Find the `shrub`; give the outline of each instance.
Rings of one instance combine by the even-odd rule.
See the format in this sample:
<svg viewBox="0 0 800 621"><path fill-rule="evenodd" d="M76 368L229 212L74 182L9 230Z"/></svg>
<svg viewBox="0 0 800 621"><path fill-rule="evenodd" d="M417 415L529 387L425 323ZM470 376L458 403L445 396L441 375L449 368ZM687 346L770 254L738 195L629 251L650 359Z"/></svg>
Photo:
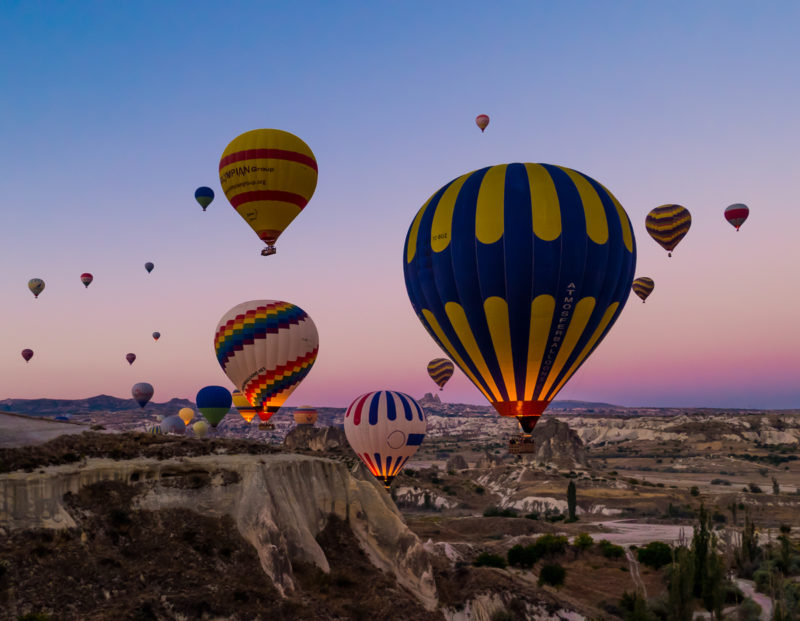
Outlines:
<svg viewBox="0 0 800 621"><path fill-rule="evenodd" d="M573 542L573 546L580 551L584 551L590 548L594 543L593 537L587 533L579 533L574 537Z"/></svg>
<svg viewBox="0 0 800 621"><path fill-rule="evenodd" d="M479 485L475 487L475 492L480 495L484 494L485 492L485 488L482 486Z"/></svg>
<svg viewBox="0 0 800 621"><path fill-rule="evenodd" d="M547 521L552 523L560 521L565 520L565 516L562 514L554 514L546 517Z"/></svg>
<svg viewBox="0 0 800 621"><path fill-rule="evenodd" d="M747 487L748 490L752 493L762 493L762 489L756 484L752 483L749 483Z"/></svg>
<svg viewBox="0 0 800 621"><path fill-rule="evenodd" d="M537 538L533 545L539 558L546 556L553 557L564 553L567 547L568 543L567 537L562 535L544 534Z"/></svg>
<svg viewBox="0 0 800 621"><path fill-rule="evenodd" d="M607 558L621 558L624 554L624 548L620 546L613 544L607 540L603 539L598 542L598 546L602 555Z"/></svg>
<svg viewBox="0 0 800 621"><path fill-rule="evenodd" d="M668 544L658 541L653 541L637 550L637 558L640 563L658 569L663 566L671 563L672 559L672 553L671 548Z"/></svg>
<svg viewBox="0 0 800 621"><path fill-rule="evenodd" d="M539 512L534 512L527 514L524 516L526 519L535 520L539 520L540 516Z"/></svg>
<svg viewBox="0 0 800 621"><path fill-rule="evenodd" d="M499 507L492 505L487 507L484 511L483 516L486 517L517 517L517 512L513 509L508 508L502 509Z"/></svg>
<svg viewBox="0 0 800 621"><path fill-rule="evenodd" d="M696 486L692 486L690 489L690 494L695 497L699 496L699 488Z"/></svg>
<svg viewBox="0 0 800 621"><path fill-rule="evenodd" d="M566 571L564 567L557 563L544 564L540 572L538 583L540 586L544 584L552 586L559 586L563 584L566 575Z"/></svg>
<svg viewBox="0 0 800 621"><path fill-rule="evenodd" d="M507 562L502 556L486 552L482 552L476 559L473 564L477 567L494 567L503 569L507 566Z"/></svg>
<svg viewBox="0 0 800 621"><path fill-rule="evenodd" d="M509 549L507 554L508 564L512 566L528 569L532 567L539 560L539 556L537 550L534 545L524 546L518 544Z"/></svg>

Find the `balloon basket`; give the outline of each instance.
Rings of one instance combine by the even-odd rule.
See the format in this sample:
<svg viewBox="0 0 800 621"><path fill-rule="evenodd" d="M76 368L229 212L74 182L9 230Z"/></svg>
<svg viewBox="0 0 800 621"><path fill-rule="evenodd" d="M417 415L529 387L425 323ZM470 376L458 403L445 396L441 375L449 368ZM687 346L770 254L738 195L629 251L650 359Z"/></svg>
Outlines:
<svg viewBox="0 0 800 621"><path fill-rule="evenodd" d="M261 255L264 256L268 256L276 254L276 249L273 245L269 245L267 246L261 250Z"/></svg>
<svg viewBox="0 0 800 621"><path fill-rule="evenodd" d="M259 423L258 428L260 430L274 430L275 428L274 424L270 423Z"/></svg>
<svg viewBox="0 0 800 621"><path fill-rule="evenodd" d="M508 447L509 454L515 455L522 454L530 454L535 452L534 440L530 435L520 434L513 437L509 440Z"/></svg>

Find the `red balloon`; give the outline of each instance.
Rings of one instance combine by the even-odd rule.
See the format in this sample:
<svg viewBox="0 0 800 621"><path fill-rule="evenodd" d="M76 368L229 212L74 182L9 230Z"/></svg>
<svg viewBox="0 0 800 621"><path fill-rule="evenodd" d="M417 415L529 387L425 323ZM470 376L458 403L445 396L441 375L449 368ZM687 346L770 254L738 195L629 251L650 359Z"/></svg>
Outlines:
<svg viewBox="0 0 800 621"><path fill-rule="evenodd" d="M746 205L739 203L728 206L725 210L724 215L727 221L739 231L739 228L749 216L749 209Z"/></svg>
<svg viewBox="0 0 800 621"><path fill-rule="evenodd" d="M23 359L27 362L32 358L34 353L33 350L29 349L23 349L21 353Z"/></svg>
<svg viewBox="0 0 800 621"><path fill-rule="evenodd" d="M93 275L90 273L83 273L80 277L81 281L84 285L87 289L89 285L93 280Z"/></svg>
<svg viewBox="0 0 800 621"><path fill-rule="evenodd" d="M485 114L481 114L476 117L475 121L476 125L480 128L482 133L483 133L485 129L488 125L490 121L489 116Z"/></svg>
<svg viewBox="0 0 800 621"><path fill-rule="evenodd" d="M136 355L133 353L127 353L125 357L131 366L136 359Z"/></svg>

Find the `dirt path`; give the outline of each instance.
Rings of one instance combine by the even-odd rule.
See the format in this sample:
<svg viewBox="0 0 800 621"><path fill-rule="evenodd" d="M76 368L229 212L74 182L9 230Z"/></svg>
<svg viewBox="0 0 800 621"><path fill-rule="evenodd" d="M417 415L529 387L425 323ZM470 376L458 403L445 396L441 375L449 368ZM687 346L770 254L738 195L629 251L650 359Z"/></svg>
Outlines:
<svg viewBox="0 0 800 621"><path fill-rule="evenodd" d="M61 435L79 433L89 429L89 425L82 425L74 423L42 418L31 417L8 413L0 413L0 448L8 448L41 444Z"/></svg>
<svg viewBox="0 0 800 621"><path fill-rule="evenodd" d="M632 577L637 591L640 591L646 600L647 597L647 591L644 583L641 578L638 561L633 553L633 551L628 548L625 552L629 563L630 571Z"/></svg>
<svg viewBox="0 0 800 621"><path fill-rule="evenodd" d="M762 593L756 592L754 581L736 578L736 583L746 596L752 598L756 603L760 605L762 610L760 616L761 621L769 621L772 617L772 602L769 597Z"/></svg>

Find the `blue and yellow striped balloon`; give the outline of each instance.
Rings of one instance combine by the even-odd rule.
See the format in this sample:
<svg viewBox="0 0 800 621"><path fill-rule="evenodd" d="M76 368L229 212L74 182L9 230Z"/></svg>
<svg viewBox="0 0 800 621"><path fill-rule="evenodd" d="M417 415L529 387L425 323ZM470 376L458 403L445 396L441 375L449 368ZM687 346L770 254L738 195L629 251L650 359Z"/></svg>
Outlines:
<svg viewBox="0 0 800 621"><path fill-rule="evenodd" d="M430 361L427 366L428 373L431 378L439 387L441 391L447 382L452 377L454 370L454 365L449 359L441 358L437 358Z"/></svg>
<svg viewBox="0 0 800 621"><path fill-rule="evenodd" d="M544 164L516 163L489 167L458 177L436 192L417 213L408 231L404 252L404 270L407 290L414 310L432 337L503 416L516 416L525 432L530 432L545 408L600 342L617 319L629 295L636 261L635 239L628 216L614 196L598 182L572 169Z"/></svg>

